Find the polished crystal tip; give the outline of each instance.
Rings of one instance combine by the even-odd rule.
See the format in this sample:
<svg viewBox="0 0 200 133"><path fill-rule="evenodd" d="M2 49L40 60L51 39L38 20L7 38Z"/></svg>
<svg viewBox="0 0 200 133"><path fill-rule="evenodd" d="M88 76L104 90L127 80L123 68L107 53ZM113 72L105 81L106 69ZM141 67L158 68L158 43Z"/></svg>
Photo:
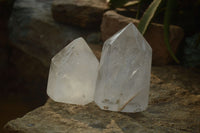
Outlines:
<svg viewBox="0 0 200 133"><path fill-rule="evenodd" d="M96 84L95 97L94 95L95 102L101 109L114 111L129 112L138 112L142 111L146 109L148 105L148 101L150 84L151 62L152 58L152 50L150 46L138 30L134 25L135 24L130 23L124 28L112 36L112 37L105 41L100 62L98 76Z"/></svg>
<svg viewBox="0 0 200 133"><path fill-rule="evenodd" d="M51 63L49 74L47 89L47 93L49 97L58 102L60 102L72 104L84 105L89 103L93 101L94 99L94 95L96 80L98 72L98 68L99 62L83 38L79 38L75 40L74 40L59 52L52 58Z"/></svg>

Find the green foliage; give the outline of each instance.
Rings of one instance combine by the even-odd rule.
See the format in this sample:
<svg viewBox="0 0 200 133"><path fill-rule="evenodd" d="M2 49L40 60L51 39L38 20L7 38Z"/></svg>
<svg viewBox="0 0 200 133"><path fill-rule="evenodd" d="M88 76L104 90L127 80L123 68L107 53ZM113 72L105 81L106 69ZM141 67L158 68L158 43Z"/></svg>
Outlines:
<svg viewBox="0 0 200 133"><path fill-rule="evenodd" d="M180 63L179 61L174 54L171 48L171 46L169 41L169 37L170 31L169 33L170 24L175 24L180 26L184 28L185 34L187 36L191 36L191 34L195 34L195 33L199 32L200 26L199 27L200 20L198 19L200 16L199 14L200 10L200 0L191 1L187 0L136 0L138 1L132 0L110 0L110 4L112 8L116 8L121 7L128 9L133 8L137 10L136 18L138 19L140 18L140 23L138 24L138 28L140 32L144 35L152 19L158 23L162 23L163 21L164 27L164 41L166 45L166 47L169 53L172 57L176 63ZM133 6L128 5L131 1Z"/></svg>
<svg viewBox="0 0 200 133"><path fill-rule="evenodd" d="M154 0L150 5L145 12L143 16L140 20L140 23L138 24L138 28L141 33L143 34L145 33L150 22L154 16L157 9L161 2L161 0Z"/></svg>
<svg viewBox="0 0 200 133"><path fill-rule="evenodd" d="M169 53L176 62L177 63L179 64L180 62L176 57L173 52L171 48L171 46L169 40L169 29L171 18L171 17L173 13L174 7L175 9L176 1L174 0L168 0L167 3L166 9L164 17L164 39L167 49L169 52Z"/></svg>
<svg viewBox="0 0 200 133"><path fill-rule="evenodd" d="M169 40L169 28L170 22L173 12L173 10L176 4L176 0L167 0L166 3L166 8L164 16L164 41L166 45L167 49L169 53L176 63L180 63L179 61L174 54L171 48L171 46ZM155 16L156 12L158 9L162 1L163 0L154 0L147 9L144 13L144 14L140 20L140 23L138 24L138 28L140 32L144 35L153 17Z"/></svg>

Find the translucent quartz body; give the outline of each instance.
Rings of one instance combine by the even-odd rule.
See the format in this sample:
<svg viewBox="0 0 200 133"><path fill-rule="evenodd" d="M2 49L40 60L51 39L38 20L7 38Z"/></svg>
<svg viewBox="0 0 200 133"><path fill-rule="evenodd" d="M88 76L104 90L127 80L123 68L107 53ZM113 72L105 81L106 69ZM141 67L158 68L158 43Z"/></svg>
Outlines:
<svg viewBox="0 0 200 133"><path fill-rule="evenodd" d="M97 75L98 71L98 67L99 63L92 51L84 40L83 38L78 38L70 43L52 58L51 63L48 81L47 92L48 96L52 98L54 100L58 102L68 103L73 104L84 105L94 100L94 94Z"/></svg>
<svg viewBox="0 0 200 133"><path fill-rule="evenodd" d="M95 97L95 102L101 109L114 111L131 112L138 112L142 111L146 109L148 105L148 100L150 84L151 61L152 59L152 50L147 42L134 25L131 23L107 40L105 41L102 52L100 63L98 76L96 84Z"/></svg>

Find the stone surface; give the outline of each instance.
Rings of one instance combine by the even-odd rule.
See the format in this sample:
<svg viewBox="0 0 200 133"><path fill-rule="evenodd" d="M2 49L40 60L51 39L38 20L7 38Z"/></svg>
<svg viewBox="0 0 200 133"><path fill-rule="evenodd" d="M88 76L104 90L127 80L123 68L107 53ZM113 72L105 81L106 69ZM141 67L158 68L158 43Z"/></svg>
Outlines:
<svg viewBox="0 0 200 133"><path fill-rule="evenodd" d="M76 133L99 133L97 132L106 133L136 133L153 133L157 132L162 133L198 133L200 130L199 124L200 126L200 95L199 80L200 78L199 71L186 69L181 67L171 66L164 67L152 67L151 84L149 103L149 106L147 110L143 112L137 113L120 113L108 111L104 111L100 109L93 103L89 104L85 106L79 106L67 104L57 103L50 100L43 106L27 114L23 118L18 118L7 123L5 127L7 131L11 132L24 133L46 133L53 132Z"/></svg>
<svg viewBox="0 0 200 133"><path fill-rule="evenodd" d="M96 85L95 96L95 102L101 109L114 111L131 112L138 112L142 111L146 109L148 104L150 81L151 66L152 50L147 42L134 25L134 24L130 23L125 27L121 30L105 41L103 48L102 54L99 67L99 72Z"/></svg>
<svg viewBox="0 0 200 133"><path fill-rule="evenodd" d="M170 56L168 50L167 52L166 46L164 42L164 32L163 25L154 23L151 23L151 24L148 29L144 36L149 44L151 45L153 51L152 60L152 64L155 65L160 65L169 64L172 60L171 56ZM121 29L129 23L132 22L136 25L140 22L139 21L135 19L126 17L118 14L116 12L112 11L108 11L104 14L101 26L102 37L103 41L104 41L110 37L119 30ZM178 46L182 39L184 34L183 29L177 26L171 25L170 28L170 43L173 51L176 53Z"/></svg>
<svg viewBox="0 0 200 133"><path fill-rule="evenodd" d="M101 21L104 11L108 9L107 2L106 4L105 0L54 0L53 4L52 5L52 13L55 20L59 22L74 25L79 26L83 28L94 28L98 29L101 23Z"/></svg>
<svg viewBox="0 0 200 133"><path fill-rule="evenodd" d="M55 22L52 16L51 9L52 1L54 0L16 0L13 7L13 11L9 22L10 35L10 39L13 45L17 48L21 50L28 55L35 58L35 59L41 61L44 66L49 67L50 61L53 56L54 55L67 44L76 38L82 36L83 38L87 38L87 36L93 33L93 31L85 30L79 28L66 25L59 24ZM97 32L96 30L95 33Z"/></svg>
<svg viewBox="0 0 200 133"><path fill-rule="evenodd" d="M82 105L88 104L94 100L94 94L98 69L99 62L83 38L78 38L73 41L60 51L52 58L49 75L47 90L47 94L54 100L58 102L59 102Z"/></svg>

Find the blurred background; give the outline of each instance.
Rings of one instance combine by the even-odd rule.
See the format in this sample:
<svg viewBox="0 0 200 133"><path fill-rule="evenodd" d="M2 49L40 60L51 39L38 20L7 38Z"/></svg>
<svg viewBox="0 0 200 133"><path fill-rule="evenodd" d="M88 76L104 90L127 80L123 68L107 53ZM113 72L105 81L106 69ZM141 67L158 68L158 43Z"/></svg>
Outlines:
<svg viewBox="0 0 200 133"><path fill-rule="evenodd" d="M82 36L87 41L99 60L103 42L112 35L130 22L138 26L140 31L144 31L144 36L153 48L153 66L178 65L185 68L199 73L200 59L200 0L175 0L171 3L166 0L112 0L108 1L104 0L94 0L84 3L84 1L72 2L65 0L0 0L0 88L0 133L4 124L10 120L23 116L26 113L45 103L47 99L46 90L50 60L56 53L70 42L78 37ZM146 12L150 12L150 15L145 15Z"/></svg>

